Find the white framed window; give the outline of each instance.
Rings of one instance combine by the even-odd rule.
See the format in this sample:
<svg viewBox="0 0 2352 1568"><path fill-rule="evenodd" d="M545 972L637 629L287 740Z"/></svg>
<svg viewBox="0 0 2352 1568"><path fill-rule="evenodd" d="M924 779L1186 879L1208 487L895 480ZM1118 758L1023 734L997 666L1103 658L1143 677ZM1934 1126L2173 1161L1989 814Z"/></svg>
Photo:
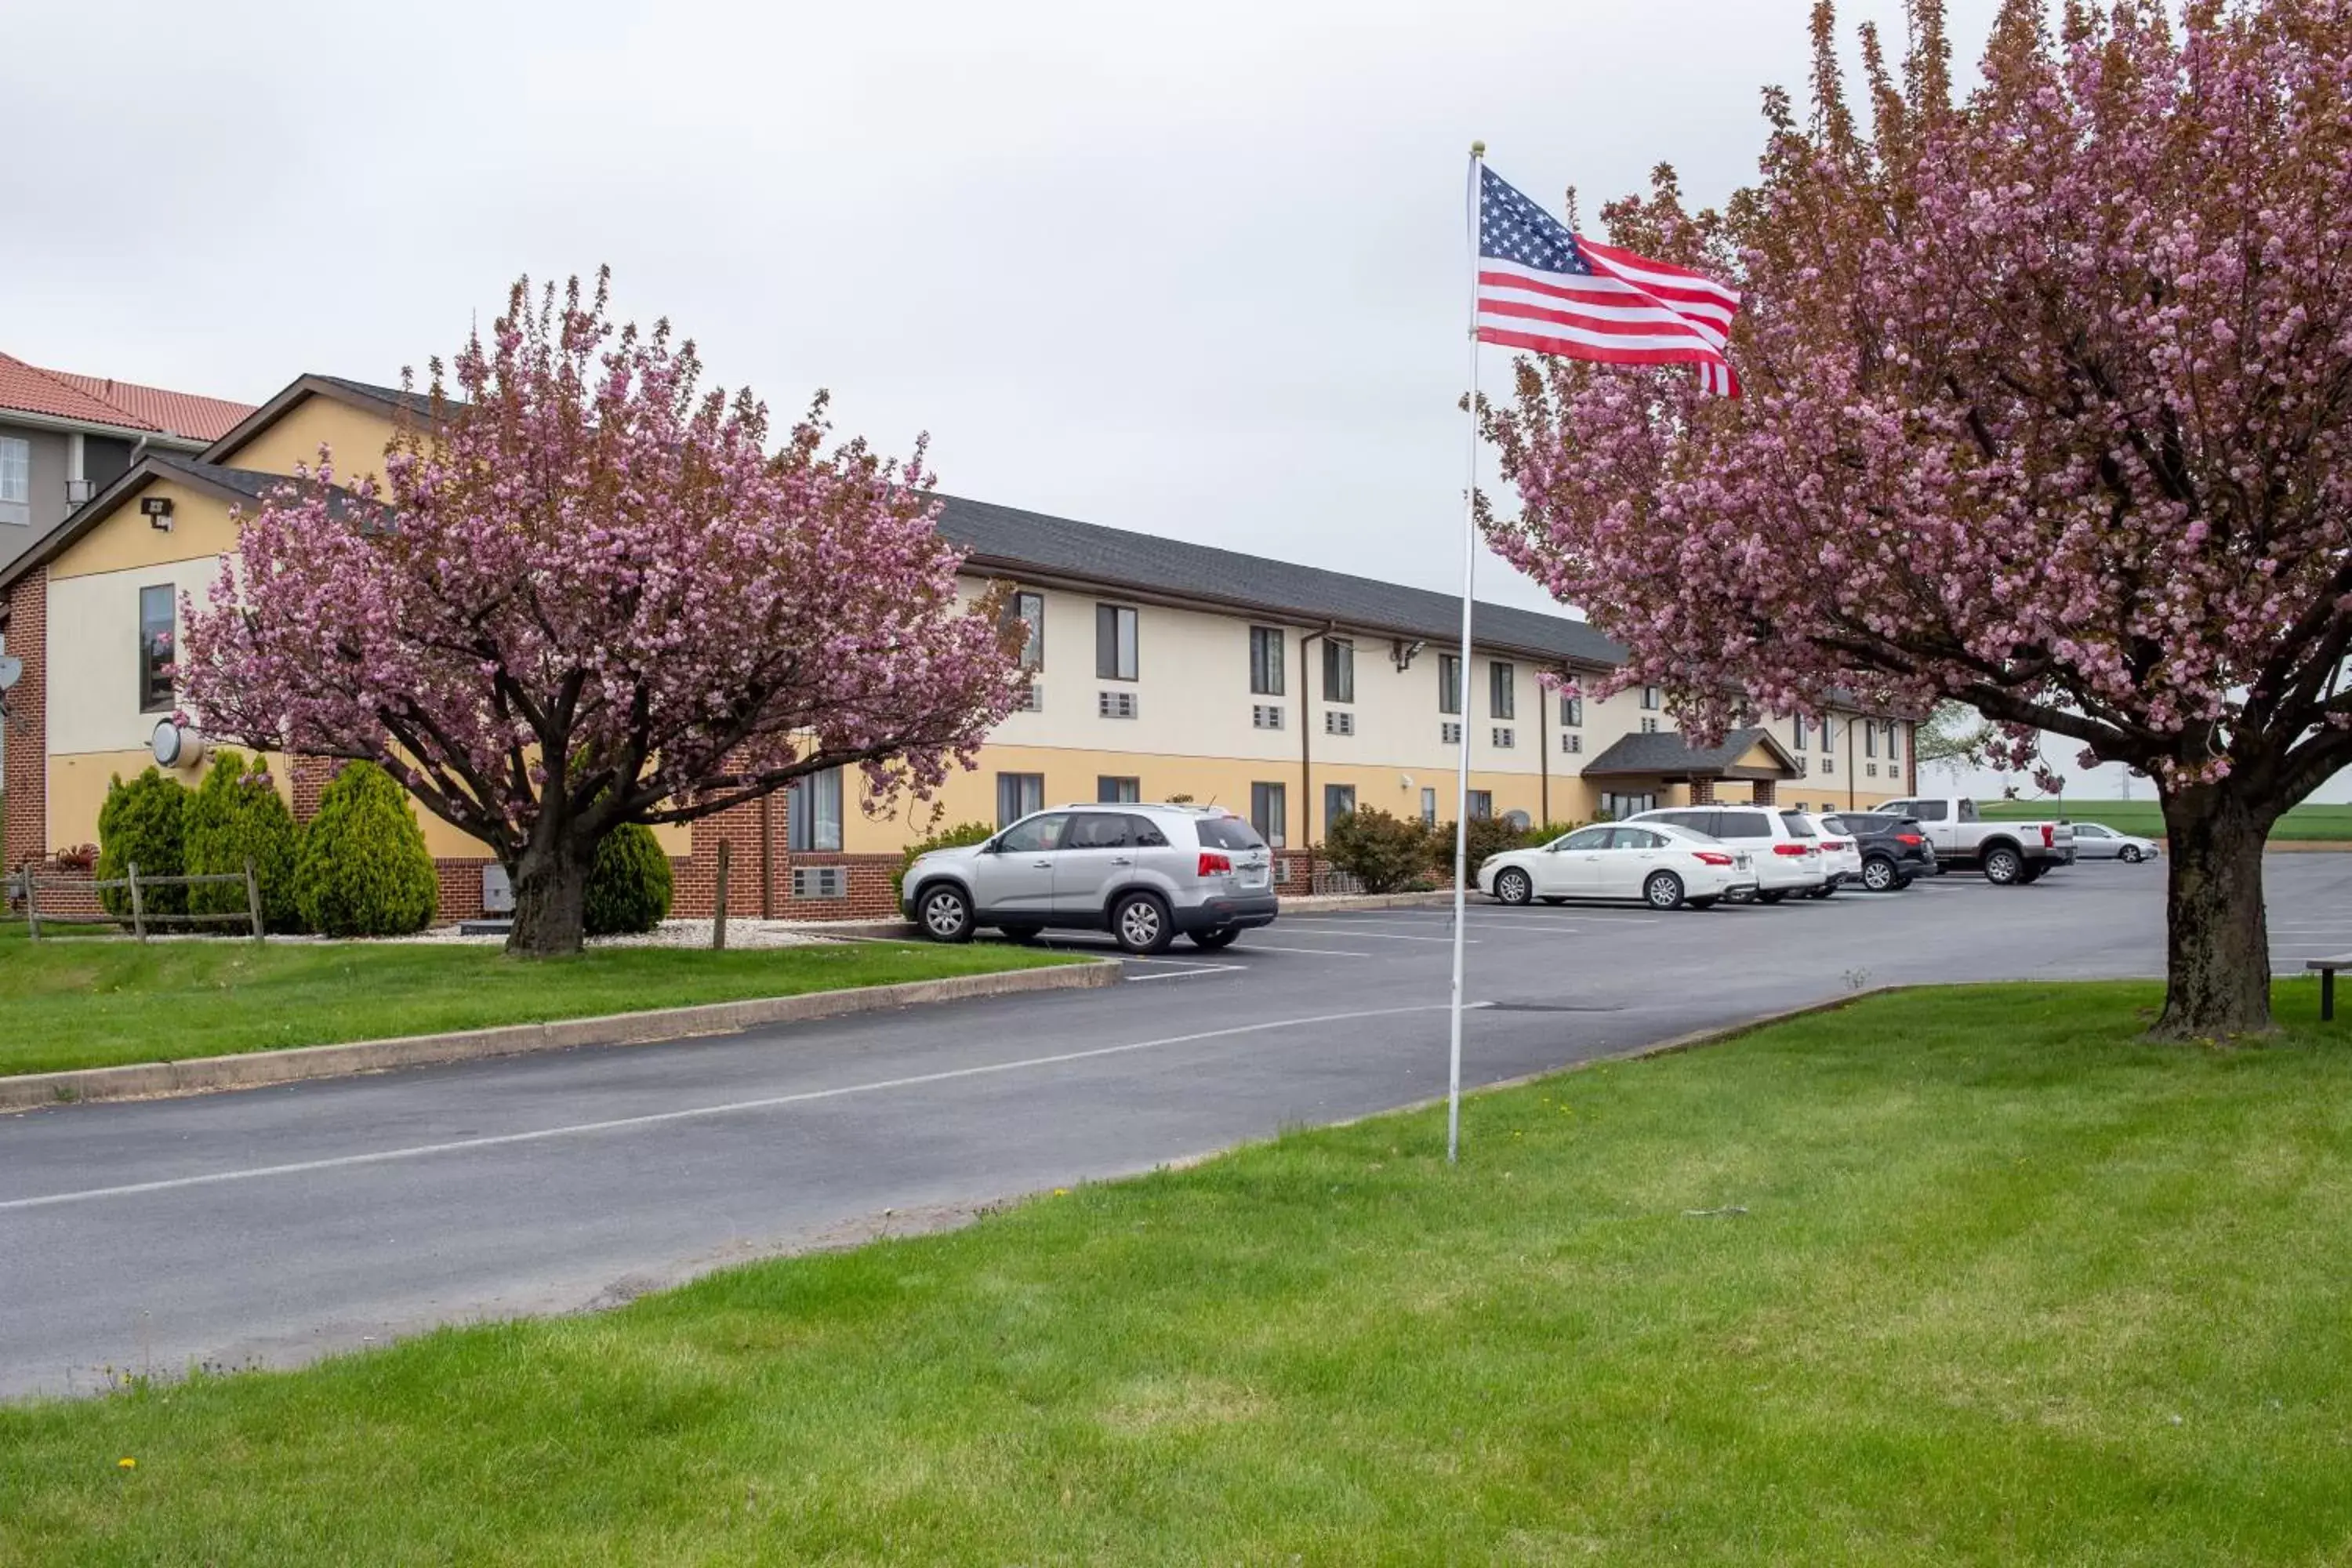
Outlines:
<svg viewBox="0 0 2352 1568"><path fill-rule="evenodd" d="M1356 810L1356 791L1353 785L1326 784L1324 791L1324 818L1326 826L1339 817L1350 815Z"/></svg>
<svg viewBox="0 0 2352 1568"><path fill-rule="evenodd" d="M1495 660L1490 662L1490 718L1508 720L1516 717L1515 678L1515 666L1507 661Z"/></svg>
<svg viewBox="0 0 2352 1568"><path fill-rule="evenodd" d="M1249 627L1251 692L1255 695L1280 696L1286 693L1286 634L1281 627L1254 626Z"/></svg>
<svg viewBox="0 0 2352 1568"><path fill-rule="evenodd" d="M1326 710L1325 725L1327 734L1338 736L1352 736L1355 732L1354 713L1345 709Z"/></svg>
<svg viewBox="0 0 2352 1568"><path fill-rule="evenodd" d="M1042 592L1024 590L1015 593L1005 606L1006 625L1021 626L1024 639L1020 656L1020 668L1032 671L1042 670L1045 653L1045 608Z"/></svg>
<svg viewBox="0 0 2352 1568"><path fill-rule="evenodd" d="M1474 820L1491 820L1494 815L1491 790L1472 790L1467 793L1468 816Z"/></svg>
<svg viewBox="0 0 2352 1568"><path fill-rule="evenodd" d="M1042 773L999 773L997 776L997 803L998 826L1002 828L1043 809L1045 779Z"/></svg>
<svg viewBox="0 0 2352 1568"><path fill-rule="evenodd" d="M167 583L140 589L139 673L142 712L170 712L175 705L176 647L175 588Z"/></svg>
<svg viewBox="0 0 2352 1568"><path fill-rule="evenodd" d="M1462 710L1462 689L1461 663L1458 654L1440 654L1437 664L1439 681L1439 710L1442 714L1459 714Z"/></svg>
<svg viewBox="0 0 2352 1568"><path fill-rule="evenodd" d="M843 770L835 768L797 777L787 787L787 824L788 849L796 852L839 852L843 847Z"/></svg>
<svg viewBox="0 0 2352 1568"><path fill-rule="evenodd" d="M1583 700L1580 696L1562 695L1559 700L1559 722L1562 728L1580 728L1584 720Z"/></svg>
<svg viewBox="0 0 2352 1568"><path fill-rule="evenodd" d="M31 523L30 504L30 441L24 437L0 437L0 522L27 526Z"/></svg>
<svg viewBox="0 0 2352 1568"><path fill-rule="evenodd" d="M1097 607L1097 679L1132 681L1139 679L1139 611L1132 607L1099 603Z"/></svg>
<svg viewBox="0 0 2352 1568"><path fill-rule="evenodd" d="M1656 686L1643 686L1641 690L1640 707L1646 710L1658 710L1662 706L1662 689Z"/></svg>
<svg viewBox="0 0 2352 1568"><path fill-rule="evenodd" d="M1251 824L1270 847L1281 848L1286 841L1286 789L1284 784L1277 782L1257 782L1251 784Z"/></svg>
<svg viewBox="0 0 2352 1568"><path fill-rule="evenodd" d="M1323 643L1323 696L1326 702L1350 703L1354 700L1353 679L1353 642L1340 638L1326 638Z"/></svg>
<svg viewBox="0 0 2352 1568"><path fill-rule="evenodd" d="M1097 802L1103 804L1139 804L1141 797L1139 778L1131 776L1097 775Z"/></svg>
<svg viewBox="0 0 2352 1568"><path fill-rule="evenodd" d="M1436 788L1423 786L1420 792L1420 819L1424 826L1433 826L1437 821L1438 797Z"/></svg>

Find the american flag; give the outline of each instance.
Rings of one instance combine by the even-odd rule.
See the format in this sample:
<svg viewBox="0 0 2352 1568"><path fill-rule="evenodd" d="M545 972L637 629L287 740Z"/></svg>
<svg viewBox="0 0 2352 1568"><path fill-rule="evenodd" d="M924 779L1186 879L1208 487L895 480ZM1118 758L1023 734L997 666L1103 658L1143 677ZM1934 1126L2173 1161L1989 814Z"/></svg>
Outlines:
<svg viewBox="0 0 2352 1568"><path fill-rule="evenodd" d="M1723 352L1741 295L1703 275L1576 235L1482 164L1475 334L1479 342L1581 360L1626 364L1693 363L1702 390L1737 397L1740 386Z"/></svg>

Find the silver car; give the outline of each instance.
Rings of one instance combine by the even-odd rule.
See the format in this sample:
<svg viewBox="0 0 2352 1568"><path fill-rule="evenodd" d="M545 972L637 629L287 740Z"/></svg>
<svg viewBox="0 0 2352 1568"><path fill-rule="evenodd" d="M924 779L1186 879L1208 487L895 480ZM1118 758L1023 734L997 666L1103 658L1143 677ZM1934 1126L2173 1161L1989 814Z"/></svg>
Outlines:
<svg viewBox="0 0 2352 1568"><path fill-rule="evenodd" d="M918 858L901 883L901 908L931 941L967 942L980 926L994 927L1015 940L1030 940L1047 928L1110 931L1122 949L1140 955L1163 952L1180 932L1203 949L1223 949L1245 930L1272 923L1279 912L1272 884L1272 851L1248 822L1220 809L1163 805L1080 805L1033 814L977 846L942 849Z"/></svg>
<svg viewBox="0 0 2352 1568"><path fill-rule="evenodd" d="M2133 863L2158 857L2161 847L2156 840L2123 833L2101 824L2078 822L2074 825L2074 845L2077 860L2113 858Z"/></svg>

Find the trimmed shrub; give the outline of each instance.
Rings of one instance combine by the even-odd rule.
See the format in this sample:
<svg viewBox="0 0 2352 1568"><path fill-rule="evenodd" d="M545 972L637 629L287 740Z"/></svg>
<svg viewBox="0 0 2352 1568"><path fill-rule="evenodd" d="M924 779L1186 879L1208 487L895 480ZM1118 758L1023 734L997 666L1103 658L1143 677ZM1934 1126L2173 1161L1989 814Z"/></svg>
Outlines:
<svg viewBox="0 0 2352 1568"><path fill-rule="evenodd" d="M121 879L134 863L144 877L184 875L184 823L189 791L152 765L126 785L118 773L112 777L98 819L101 845L95 873L100 880ZM183 913L188 910L185 887L142 889L142 904L147 912L161 915ZM106 911L128 922L131 910L128 889L104 890L99 895Z"/></svg>
<svg viewBox="0 0 2352 1568"><path fill-rule="evenodd" d="M1333 819L1327 826L1322 853L1335 868L1354 877L1368 893L1384 893L1397 890L1414 879L1429 874L1432 865L1432 844L1426 829L1417 821L1401 818L1374 807L1361 807Z"/></svg>
<svg viewBox="0 0 2352 1568"><path fill-rule="evenodd" d="M184 858L188 875L242 874L249 858L256 871L266 931L280 933L303 930L295 893L301 833L271 780L265 761L226 751L216 758L184 812ZM188 888L188 908L191 913L243 914L248 908L247 891L240 882ZM225 924L198 928L241 935Z"/></svg>
<svg viewBox="0 0 2352 1568"><path fill-rule="evenodd" d="M347 763L322 791L319 813L303 835L296 878L297 901L302 918L314 931L334 937L398 935L419 931L430 921L436 903L437 885L433 862L404 792L381 767L364 762Z"/></svg>
<svg viewBox="0 0 2352 1568"><path fill-rule="evenodd" d="M969 822L945 828L908 847L904 854L894 882L894 888L902 883L914 860L921 855L944 848L963 847L981 843L994 836L997 829L981 822Z"/></svg>
<svg viewBox="0 0 2352 1568"><path fill-rule="evenodd" d="M1466 853L1466 873L1475 879L1479 865L1490 856L1523 847L1521 835L1499 818L1473 818L1468 825ZM1451 887L1454 840L1454 825L1444 822L1427 830L1441 882Z"/></svg>
<svg viewBox="0 0 2352 1568"><path fill-rule="evenodd" d="M671 862L649 827L630 822L613 831L599 844L584 894L584 931L590 936L643 933L654 930L667 914L674 896Z"/></svg>
<svg viewBox="0 0 2352 1568"><path fill-rule="evenodd" d="M1578 822L1550 822L1535 825L1519 836L1519 847L1539 847L1585 825Z"/></svg>

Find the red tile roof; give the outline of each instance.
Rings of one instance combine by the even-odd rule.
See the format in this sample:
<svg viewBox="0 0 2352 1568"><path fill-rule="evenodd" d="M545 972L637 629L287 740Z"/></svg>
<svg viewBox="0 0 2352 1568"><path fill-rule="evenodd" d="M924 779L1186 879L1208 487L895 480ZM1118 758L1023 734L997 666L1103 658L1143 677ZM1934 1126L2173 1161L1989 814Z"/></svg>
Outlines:
<svg viewBox="0 0 2352 1568"><path fill-rule="evenodd" d="M0 353L0 407L207 441L217 439L253 410L253 405L89 375L37 368Z"/></svg>

